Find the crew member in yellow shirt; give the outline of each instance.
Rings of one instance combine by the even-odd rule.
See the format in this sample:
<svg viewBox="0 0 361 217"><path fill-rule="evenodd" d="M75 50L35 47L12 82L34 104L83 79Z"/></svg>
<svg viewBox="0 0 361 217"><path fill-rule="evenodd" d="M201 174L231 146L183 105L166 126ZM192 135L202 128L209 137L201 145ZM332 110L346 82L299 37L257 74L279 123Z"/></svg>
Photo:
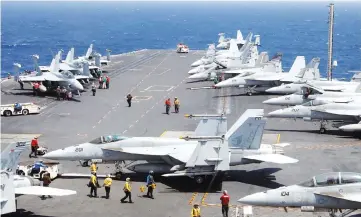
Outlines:
<svg viewBox="0 0 361 217"><path fill-rule="evenodd" d="M179 113L180 102L178 98L176 96L174 100L175 113Z"/></svg>
<svg viewBox="0 0 361 217"><path fill-rule="evenodd" d="M128 178L130 177L126 178L126 181L123 189L125 194L125 197L122 198L121 201L123 203L125 202L125 198L126 199L129 197L129 203L133 203L131 197L131 189L130 178Z"/></svg>
<svg viewBox="0 0 361 217"><path fill-rule="evenodd" d="M111 184L112 186L112 178L111 180L109 173L106 177L105 181L104 179L104 183L103 186L105 187L106 197L104 198L109 199Z"/></svg>
<svg viewBox="0 0 361 217"><path fill-rule="evenodd" d="M201 217L201 214L200 209L198 204L196 204L198 203L194 204L193 209L192 207L191 217Z"/></svg>
<svg viewBox="0 0 361 217"><path fill-rule="evenodd" d="M97 172L98 166L97 168L96 162L92 162L92 163L90 167L91 172L95 174L95 177Z"/></svg>
<svg viewBox="0 0 361 217"><path fill-rule="evenodd" d="M90 193L90 197L95 197L95 198L99 197L97 195L97 188L98 186L97 179L94 172L92 172L92 174L90 178L89 187L91 188ZM94 196L93 194L94 192Z"/></svg>

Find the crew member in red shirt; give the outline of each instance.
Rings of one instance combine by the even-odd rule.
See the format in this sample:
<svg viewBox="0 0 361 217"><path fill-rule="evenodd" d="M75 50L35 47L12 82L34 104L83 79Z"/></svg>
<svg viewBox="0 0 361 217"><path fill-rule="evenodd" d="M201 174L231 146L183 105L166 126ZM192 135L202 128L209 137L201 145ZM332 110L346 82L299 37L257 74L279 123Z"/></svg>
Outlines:
<svg viewBox="0 0 361 217"><path fill-rule="evenodd" d="M166 114L170 115L169 114L169 111L171 106L171 102L169 97L165 102L166 110Z"/></svg>
<svg viewBox="0 0 361 217"><path fill-rule="evenodd" d="M33 137L35 138L31 141L31 153L29 154L29 158L31 158L31 156L34 152L35 157L37 157L37 150L39 147L37 137Z"/></svg>
<svg viewBox="0 0 361 217"><path fill-rule="evenodd" d="M36 96L40 86L41 85L37 82L36 81L33 85L33 95Z"/></svg>
<svg viewBox="0 0 361 217"><path fill-rule="evenodd" d="M220 198L222 205L222 211L223 217L228 217L229 205L229 201L230 199L229 194L228 196L226 189L225 191L224 189L223 194Z"/></svg>

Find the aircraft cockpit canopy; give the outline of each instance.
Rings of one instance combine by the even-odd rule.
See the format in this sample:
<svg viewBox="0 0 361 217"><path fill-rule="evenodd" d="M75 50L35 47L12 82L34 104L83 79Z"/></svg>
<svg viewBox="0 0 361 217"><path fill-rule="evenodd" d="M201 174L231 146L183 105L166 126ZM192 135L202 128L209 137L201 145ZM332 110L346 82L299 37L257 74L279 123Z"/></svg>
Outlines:
<svg viewBox="0 0 361 217"><path fill-rule="evenodd" d="M310 180L307 181L300 184L299 185L303 187L320 187L325 186L345 184L356 183L361 183L361 174L357 173L347 172L334 172L332 173L328 173L322 174L315 176Z"/></svg>
<svg viewBox="0 0 361 217"><path fill-rule="evenodd" d="M128 138L123 136L117 135L108 135L106 136L102 136L95 139L89 142L89 143L94 144L102 144L114 142L119 141L126 139Z"/></svg>
<svg viewBox="0 0 361 217"><path fill-rule="evenodd" d="M73 74L69 71L64 71L62 72L68 79L72 79L75 78Z"/></svg>
<svg viewBox="0 0 361 217"><path fill-rule="evenodd" d="M307 102L301 105L303 106L310 107L310 106L314 106L314 104L312 100L308 102Z"/></svg>

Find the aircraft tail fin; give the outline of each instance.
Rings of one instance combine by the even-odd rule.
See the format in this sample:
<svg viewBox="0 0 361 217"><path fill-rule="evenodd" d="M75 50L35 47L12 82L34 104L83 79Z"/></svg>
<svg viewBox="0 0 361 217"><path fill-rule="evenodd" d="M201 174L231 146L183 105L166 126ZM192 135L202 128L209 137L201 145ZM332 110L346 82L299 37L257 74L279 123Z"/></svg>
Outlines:
<svg viewBox="0 0 361 217"><path fill-rule="evenodd" d="M39 76L43 74L40 69L40 68L38 64L39 56L37 55L32 55L33 58L35 71L37 72L36 76Z"/></svg>
<svg viewBox="0 0 361 217"><path fill-rule="evenodd" d="M354 72L354 74L352 78L351 77L351 81L357 82L361 82L361 71L352 71L350 72Z"/></svg>
<svg viewBox="0 0 361 217"><path fill-rule="evenodd" d="M272 57L273 58L269 61L278 62L282 61L282 58L283 54L278 52Z"/></svg>
<svg viewBox="0 0 361 217"><path fill-rule="evenodd" d="M290 69L289 74L290 75L296 76L302 69L306 67L305 57L303 56L297 56L293 63L293 64Z"/></svg>
<svg viewBox="0 0 361 217"><path fill-rule="evenodd" d="M50 72L59 72L60 66L59 55L57 54L53 59L50 66Z"/></svg>
<svg viewBox="0 0 361 217"><path fill-rule="evenodd" d="M17 143L12 143L7 146L1 153L1 170L5 170L9 172L15 172L18 164L19 163L21 154L26 150L29 150L30 148L30 142L15 142Z"/></svg>
<svg viewBox="0 0 361 217"><path fill-rule="evenodd" d="M242 41L243 40L243 36L240 30L237 30L237 41Z"/></svg>
<svg viewBox="0 0 361 217"><path fill-rule="evenodd" d="M85 63L84 61L82 68L83 66L83 75L88 76L90 76L89 63L85 61Z"/></svg>
<svg viewBox="0 0 361 217"><path fill-rule="evenodd" d="M13 64L14 68L14 81L17 81L15 82L19 81L20 72L21 64L17 63L15 63Z"/></svg>
<svg viewBox="0 0 361 217"><path fill-rule="evenodd" d="M320 61L320 58L316 57L318 58L313 58L306 66L306 67L300 70L300 71L296 77L299 78L315 80L318 80L320 77L319 69L318 69Z"/></svg>
<svg viewBox="0 0 361 217"><path fill-rule="evenodd" d="M263 62L264 64L264 59L267 54L267 52L261 52L258 56L256 63L255 61L255 66L260 66Z"/></svg>
<svg viewBox="0 0 361 217"><path fill-rule="evenodd" d="M361 93L361 81L357 87L355 92L357 93Z"/></svg>
<svg viewBox="0 0 361 217"><path fill-rule="evenodd" d="M107 55L107 61L111 61L111 52L113 52L109 49L106 49Z"/></svg>
<svg viewBox="0 0 361 217"><path fill-rule="evenodd" d="M258 46L262 45L261 44L260 37L260 35L254 35L255 39L254 44Z"/></svg>
<svg viewBox="0 0 361 217"><path fill-rule="evenodd" d="M93 51L93 44L90 44L90 45L86 53L85 57L86 57L88 60Z"/></svg>
<svg viewBox="0 0 361 217"><path fill-rule="evenodd" d="M237 44L235 40L233 39L231 39L230 42L229 52L232 53L234 53L239 52Z"/></svg>
<svg viewBox="0 0 361 217"><path fill-rule="evenodd" d="M199 115L199 119L200 117L201 119L195 131L195 136L222 136L226 134L227 130L227 118L222 115L216 116L218 115L209 115L203 116Z"/></svg>
<svg viewBox="0 0 361 217"><path fill-rule="evenodd" d="M248 109L243 114L227 132L225 137L228 142L228 146L231 148L250 149L259 149L261 144L261 140L263 135L263 131L267 120L263 119L264 111L263 109Z"/></svg>
<svg viewBox="0 0 361 217"><path fill-rule="evenodd" d="M60 50L57 55L59 56L59 62L63 61L62 60L62 56L63 50Z"/></svg>
<svg viewBox="0 0 361 217"><path fill-rule="evenodd" d="M224 33L220 33L218 34L219 36L218 43L224 42L225 40Z"/></svg>
<svg viewBox="0 0 361 217"><path fill-rule="evenodd" d="M14 180L14 176L12 172L8 172L4 170L1 170L1 189L2 193L0 196L1 202L1 206L0 211L1 215L16 212L16 204L15 195Z"/></svg>
<svg viewBox="0 0 361 217"><path fill-rule="evenodd" d="M71 48L68 53L65 60L66 63L71 63L74 59L74 48Z"/></svg>
<svg viewBox="0 0 361 217"><path fill-rule="evenodd" d="M101 67L101 60L100 62L101 55L99 53L95 53L94 57L95 55L95 64L97 67Z"/></svg>

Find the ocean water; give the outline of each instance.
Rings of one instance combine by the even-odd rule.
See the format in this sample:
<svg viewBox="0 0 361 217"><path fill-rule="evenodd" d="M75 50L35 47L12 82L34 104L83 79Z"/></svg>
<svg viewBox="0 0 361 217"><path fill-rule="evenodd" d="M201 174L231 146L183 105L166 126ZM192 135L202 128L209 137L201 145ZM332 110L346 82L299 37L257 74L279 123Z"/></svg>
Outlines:
<svg viewBox="0 0 361 217"><path fill-rule="evenodd" d="M175 49L177 43L182 42L188 44L191 49L205 49L208 43L217 43L219 32L225 32L227 37L236 37L236 29L240 29L245 37L251 31L255 34L261 34L262 51L267 51L272 55L277 52L283 52L283 64L285 71L290 67L296 55L304 55L308 61L315 57L321 57L320 67L322 75L326 74L327 55L328 17L328 4L324 2L309 3L298 2L151 2L1 2L1 20L2 24L1 33L1 72L2 76L13 70L12 63L17 62L23 65L23 69L33 69L31 54L40 54L40 63L49 65L53 54L62 49L67 53L70 48L74 46L76 55L84 55L89 44L93 42L95 50L105 55L105 48L111 49L113 54L117 54L145 48L152 49ZM334 77L348 79L353 75L346 71L361 69L361 1L359 2L341 2L335 4L334 59L338 60L338 66L334 71Z"/></svg>

